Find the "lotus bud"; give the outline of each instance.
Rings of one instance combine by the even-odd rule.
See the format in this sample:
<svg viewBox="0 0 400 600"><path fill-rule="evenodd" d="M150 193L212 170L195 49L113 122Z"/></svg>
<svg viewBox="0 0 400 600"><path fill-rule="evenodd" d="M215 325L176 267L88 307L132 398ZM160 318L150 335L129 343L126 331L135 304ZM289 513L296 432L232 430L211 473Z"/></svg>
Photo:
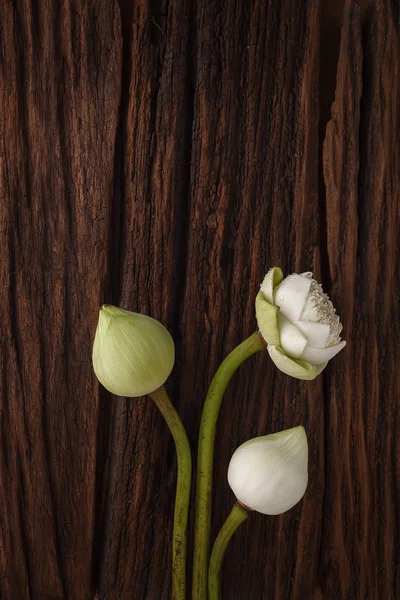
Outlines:
<svg viewBox="0 0 400 600"><path fill-rule="evenodd" d="M92 360L94 371L101 384L109 391L117 396L138 397L151 393L163 385L172 371L174 363L174 342L166 328L158 321L145 315L124 310L111 305L104 305L100 310L98 323L93 347Z"/></svg>
<svg viewBox="0 0 400 600"><path fill-rule="evenodd" d="M308 449L307 438L304 427L300 426L276 433L251 439L239 447L232 456L228 470L228 482L238 501L247 508L268 515L277 515L287 511L300 501L306 490L308 479Z"/></svg>
<svg viewBox="0 0 400 600"><path fill-rule="evenodd" d="M317 282L312 277L312 273L292 274L284 279L281 269L274 267L267 273L256 298L256 316L261 335L268 344L268 352L276 366L283 372L295 378L306 380L312 380L324 369L330 359L334 357L347 343L340 338L342 326L333 304Z"/></svg>

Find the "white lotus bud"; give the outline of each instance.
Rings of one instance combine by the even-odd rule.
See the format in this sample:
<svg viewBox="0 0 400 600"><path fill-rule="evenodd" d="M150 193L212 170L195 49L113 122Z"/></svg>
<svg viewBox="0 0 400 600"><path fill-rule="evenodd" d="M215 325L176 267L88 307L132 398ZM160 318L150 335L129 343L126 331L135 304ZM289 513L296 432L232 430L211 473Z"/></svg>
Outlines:
<svg viewBox="0 0 400 600"><path fill-rule="evenodd" d="M312 273L292 274L284 279L281 269L275 267L270 270L265 277L256 299L256 313L259 329L268 346L269 355L280 370L293 377L306 380L312 380L323 370L330 359L334 357L347 343L340 338L342 326L333 304L322 290L322 286L312 279Z"/></svg>
<svg viewBox="0 0 400 600"><path fill-rule="evenodd" d="M173 369L175 356L174 343L171 336L165 327L158 321L145 315L128 311L109 305L105 305L101 308L93 348L92 361L95 374L102 385L112 393L119 396L138 397L151 393L163 385Z"/></svg>
<svg viewBox="0 0 400 600"><path fill-rule="evenodd" d="M276 433L252 439L243 444L236 450L231 459L228 470L228 482L238 501L250 509L269 515L277 515L287 511L300 501L306 491L308 480L308 449L307 438L304 427L300 426Z"/></svg>

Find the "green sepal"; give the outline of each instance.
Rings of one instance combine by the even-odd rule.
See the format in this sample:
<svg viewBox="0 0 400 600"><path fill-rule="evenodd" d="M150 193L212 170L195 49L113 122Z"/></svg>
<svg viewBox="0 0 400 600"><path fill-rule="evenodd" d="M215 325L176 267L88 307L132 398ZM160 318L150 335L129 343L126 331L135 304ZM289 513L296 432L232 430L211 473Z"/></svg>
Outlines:
<svg viewBox="0 0 400 600"><path fill-rule="evenodd" d="M261 285L261 291L264 295L266 299L270 304L274 304L274 297L273 293L275 288L280 284L284 277L282 270L278 267L273 267L267 272Z"/></svg>
<svg viewBox="0 0 400 600"><path fill-rule="evenodd" d="M294 378L302 380L314 380L318 374L316 366L309 363L301 359L290 358L283 350L280 346L268 346L268 351L271 358L279 370L288 375Z"/></svg>
<svg viewBox="0 0 400 600"><path fill-rule="evenodd" d="M255 305L257 322L262 336L267 343L273 346L278 346L280 343L280 337L278 325L278 320L277 316L279 311L279 307L269 303L261 290L256 297Z"/></svg>

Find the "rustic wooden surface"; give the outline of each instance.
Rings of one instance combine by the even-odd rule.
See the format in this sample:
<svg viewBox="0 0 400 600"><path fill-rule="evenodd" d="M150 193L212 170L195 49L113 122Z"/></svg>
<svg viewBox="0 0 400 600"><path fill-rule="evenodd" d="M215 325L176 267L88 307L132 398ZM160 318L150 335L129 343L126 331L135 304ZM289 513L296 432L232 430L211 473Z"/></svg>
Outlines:
<svg viewBox="0 0 400 600"><path fill-rule="evenodd" d="M170 546L175 478L174 447L162 419L148 400L115 399L99 388L91 369L91 348L99 305L106 301L156 316L171 330L177 345L177 364L168 386L188 430L194 453L205 389L223 356L255 329L254 298L264 273L273 264L285 271L313 270L331 295L343 322L347 347L315 382L298 382L276 371L265 352L252 358L236 375L225 398L218 435L213 533L218 531L233 501L225 474L233 450L247 438L303 423L310 445L310 484L303 502L282 517L253 516L235 536L223 570L224 600L400 599L399 531L400 481L399 343L400 47L400 0L325 2L317 0L149 0L91 1L13 0L0 3L0 221L2 259L0 263L0 408L0 599L9 600L41 599L102 600L167 600L170 596Z"/></svg>

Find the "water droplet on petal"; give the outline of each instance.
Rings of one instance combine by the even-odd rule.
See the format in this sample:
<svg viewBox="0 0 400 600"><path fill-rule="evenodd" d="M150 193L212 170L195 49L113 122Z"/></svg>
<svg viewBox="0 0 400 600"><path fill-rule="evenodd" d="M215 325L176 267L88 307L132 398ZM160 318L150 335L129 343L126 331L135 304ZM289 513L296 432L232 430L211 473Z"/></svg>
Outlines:
<svg viewBox="0 0 400 600"><path fill-rule="evenodd" d="M299 292L302 290L299 288L297 288L296 291Z"/></svg>
<svg viewBox="0 0 400 600"><path fill-rule="evenodd" d="M279 300L283 301L284 300L284 296L282 294L280 297L279 295Z"/></svg>

